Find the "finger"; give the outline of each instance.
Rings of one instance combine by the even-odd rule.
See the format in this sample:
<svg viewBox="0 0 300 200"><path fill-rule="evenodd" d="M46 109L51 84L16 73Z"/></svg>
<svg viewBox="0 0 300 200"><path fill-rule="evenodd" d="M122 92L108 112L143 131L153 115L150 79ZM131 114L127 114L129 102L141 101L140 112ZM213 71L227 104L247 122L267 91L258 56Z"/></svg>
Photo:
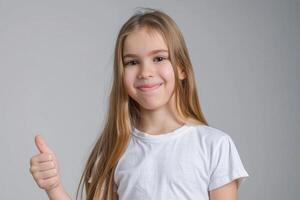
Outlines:
<svg viewBox="0 0 300 200"><path fill-rule="evenodd" d="M56 168L54 161L50 161L46 162L40 163L39 168L40 171L45 171Z"/></svg>
<svg viewBox="0 0 300 200"><path fill-rule="evenodd" d="M41 172L46 171L52 169L56 168L55 167L55 165L53 161L49 161L47 162L40 163L37 165L35 165L31 167L31 171L32 173L37 172Z"/></svg>
<svg viewBox="0 0 300 200"><path fill-rule="evenodd" d="M40 134L39 134L35 136L35 143L37 147L41 154L42 153L53 153L53 152L50 148L46 143Z"/></svg>
<svg viewBox="0 0 300 200"><path fill-rule="evenodd" d="M44 179L44 180L58 175L57 170L56 168L52 169L46 171L40 172L36 172L36 177L39 179Z"/></svg>
<svg viewBox="0 0 300 200"><path fill-rule="evenodd" d="M32 160L31 163L33 165L37 165L41 163L50 161L54 161L54 159L55 159L53 154L49 153L41 153L43 154L39 154L35 156L30 160Z"/></svg>
<svg viewBox="0 0 300 200"><path fill-rule="evenodd" d="M47 186L47 190L51 190L53 188L57 187L59 184L59 177L57 176L56 176L43 180L44 184L48 185Z"/></svg>
<svg viewBox="0 0 300 200"><path fill-rule="evenodd" d="M36 179L36 182L41 189L49 190L50 189L58 185L59 183L59 178L58 176L54 176L54 177L46 179Z"/></svg>

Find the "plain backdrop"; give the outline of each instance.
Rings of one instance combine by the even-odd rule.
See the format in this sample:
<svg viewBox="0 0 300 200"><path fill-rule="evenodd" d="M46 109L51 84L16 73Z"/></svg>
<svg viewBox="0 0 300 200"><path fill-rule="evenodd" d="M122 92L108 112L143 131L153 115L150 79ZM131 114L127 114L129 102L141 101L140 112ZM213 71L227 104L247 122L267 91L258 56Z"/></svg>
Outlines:
<svg viewBox="0 0 300 200"><path fill-rule="evenodd" d="M206 1L202 0L194 1L125 1L29 0L25 1L0 0L0 178L0 199L47 199L46 193L37 186L29 171L29 159L38 153L33 138L39 132L58 156L63 184L74 199L76 191L85 162L96 139L99 135L108 106L109 89L111 84L114 44L120 27L134 12L137 7L158 8L170 15L181 29L188 47L196 77L198 94L201 106L210 126L223 130L233 138L245 168L250 176L239 188L239 199L267 199L271 200L296 199L300 196L299 171L300 85L300 1L290 0Z"/></svg>

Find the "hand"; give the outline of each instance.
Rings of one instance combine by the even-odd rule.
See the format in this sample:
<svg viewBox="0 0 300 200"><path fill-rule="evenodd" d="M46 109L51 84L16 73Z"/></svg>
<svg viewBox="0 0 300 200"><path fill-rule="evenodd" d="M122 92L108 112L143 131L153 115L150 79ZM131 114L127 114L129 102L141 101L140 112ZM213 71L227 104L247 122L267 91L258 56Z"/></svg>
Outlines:
<svg viewBox="0 0 300 200"><path fill-rule="evenodd" d="M46 190L47 193L56 189L60 189L58 188L61 187L61 180L59 174L59 168L58 161L54 153L47 145L43 139L41 135L36 135L35 138L35 143L40 153L32 157L30 161L30 171L35 181L40 188Z"/></svg>

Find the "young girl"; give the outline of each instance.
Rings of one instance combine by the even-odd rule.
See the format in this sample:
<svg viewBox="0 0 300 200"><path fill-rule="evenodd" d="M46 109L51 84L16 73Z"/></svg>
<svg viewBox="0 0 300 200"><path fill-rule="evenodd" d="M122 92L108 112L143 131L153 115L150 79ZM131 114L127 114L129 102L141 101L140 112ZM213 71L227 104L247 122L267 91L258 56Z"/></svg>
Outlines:
<svg viewBox="0 0 300 200"><path fill-rule="evenodd" d="M88 159L77 189L76 199L78 198L79 190L81 185L81 200L84 186L87 200L109 200L113 199L126 200L174 200L196 199L207 200L237 199L237 190L240 184L249 176L242 163L235 145L230 136L221 130L209 126L201 110L198 98L194 73L185 42L181 32L173 20L166 14L159 10L149 9L133 16L123 25L118 35L115 47L114 67L113 71L114 79L109 100L110 104L105 126ZM46 190L50 199L71 199L64 190L58 174L58 163L54 153L45 143L40 136L36 136L36 144L41 153L31 159L31 173L40 187ZM49 161L48 155L53 156Z"/></svg>

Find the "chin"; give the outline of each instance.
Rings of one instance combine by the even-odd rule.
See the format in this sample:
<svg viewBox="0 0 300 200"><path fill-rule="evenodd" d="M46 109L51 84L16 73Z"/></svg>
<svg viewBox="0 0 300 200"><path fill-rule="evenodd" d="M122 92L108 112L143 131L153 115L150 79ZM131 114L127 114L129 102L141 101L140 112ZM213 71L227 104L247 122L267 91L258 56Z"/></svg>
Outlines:
<svg viewBox="0 0 300 200"><path fill-rule="evenodd" d="M166 105L165 103L157 102L158 101L152 102L147 102L143 101L145 102L139 103L142 108L142 109L149 110L156 110Z"/></svg>

